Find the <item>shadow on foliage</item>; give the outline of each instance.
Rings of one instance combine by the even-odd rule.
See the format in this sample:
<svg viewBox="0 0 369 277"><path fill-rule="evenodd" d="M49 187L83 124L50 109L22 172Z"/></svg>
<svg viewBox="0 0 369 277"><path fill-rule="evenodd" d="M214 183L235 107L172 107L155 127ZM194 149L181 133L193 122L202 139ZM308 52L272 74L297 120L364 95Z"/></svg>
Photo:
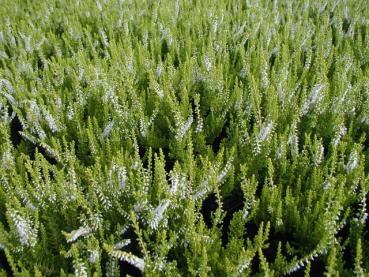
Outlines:
<svg viewBox="0 0 369 277"><path fill-rule="evenodd" d="M6 258L4 251L0 250L0 274L2 269L3 270L4 270L7 275L5 276L13 276L13 274L10 266Z"/></svg>

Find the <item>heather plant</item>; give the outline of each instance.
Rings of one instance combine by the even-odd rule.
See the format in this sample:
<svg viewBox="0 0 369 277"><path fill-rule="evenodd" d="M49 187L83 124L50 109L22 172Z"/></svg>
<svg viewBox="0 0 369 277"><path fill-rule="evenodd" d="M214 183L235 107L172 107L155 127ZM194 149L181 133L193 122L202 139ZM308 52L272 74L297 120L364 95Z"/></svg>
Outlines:
<svg viewBox="0 0 369 277"><path fill-rule="evenodd" d="M0 276L282 276L286 275L325 276L367 276L369 272L369 188L368 165L369 99L369 20L366 1L210 0L40 1L0 0Z"/></svg>

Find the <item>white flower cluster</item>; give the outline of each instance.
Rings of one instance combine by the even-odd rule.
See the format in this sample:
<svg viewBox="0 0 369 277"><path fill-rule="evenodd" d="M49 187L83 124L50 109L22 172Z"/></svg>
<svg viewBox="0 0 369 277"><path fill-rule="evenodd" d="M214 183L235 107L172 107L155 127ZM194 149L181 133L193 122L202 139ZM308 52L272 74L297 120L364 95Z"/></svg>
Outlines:
<svg viewBox="0 0 369 277"><path fill-rule="evenodd" d="M273 128L273 122L270 122L265 125L264 125L259 134L257 138L258 142L261 143L266 140L271 132L272 132Z"/></svg>
<svg viewBox="0 0 369 277"><path fill-rule="evenodd" d="M344 124L340 124L342 125L339 125L337 129L334 137L332 143L335 146L337 146L340 141L345 134L346 134L347 130L347 129Z"/></svg>
<svg viewBox="0 0 369 277"><path fill-rule="evenodd" d="M212 68L211 60L210 60L209 56L206 55L204 58L204 64L207 71L208 72L210 72Z"/></svg>
<svg viewBox="0 0 369 277"><path fill-rule="evenodd" d="M264 123L262 128L257 136L256 135L255 142L255 147L253 150L255 154L260 154L261 150L261 144L268 139L269 135L272 133L274 125L273 122L267 122L269 123Z"/></svg>
<svg viewBox="0 0 369 277"><path fill-rule="evenodd" d="M328 251L327 250L326 248L323 248L316 250L311 253L304 258L297 261L297 262L285 273L290 274L304 267L309 262L314 261L320 254L324 254Z"/></svg>
<svg viewBox="0 0 369 277"><path fill-rule="evenodd" d="M158 227L163 218L164 214L166 210L169 206L170 205L170 201L168 200L164 200L163 203L162 203L155 208L153 212L153 217L149 222L151 229L156 230Z"/></svg>
<svg viewBox="0 0 369 277"><path fill-rule="evenodd" d="M140 132L142 137L146 137L148 129L153 124L156 117L158 113L158 109L155 109L149 119L147 123L145 118L140 118L140 123L139 121L140 127L139 125Z"/></svg>
<svg viewBox="0 0 369 277"><path fill-rule="evenodd" d="M126 239L122 241L115 244L114 244L113 248L117 250L121 249L126 246L130 244L131 243L131 239Z"/></svg>
<svg viewBox="0 0 369 277"><path fill-rule="evenodd" d="M74 109L72 105L69 105L67 108L67 110L66 115L68 120L72 120L75 114Z"/></svg>
<svg viewBox="0 0 369 277"><path fill-rule="evenodd" d="M269 83L268 68L267 63L265 62L262 68L261 73L261 85L262 89L264 89L268 88L270 81Z"/></svg>
<svg viewBox="0 0 369 277"><path fill-rule="evenodd" d="M181 199L184 199L186 194L186 176L183 174L178 174L171 171L170 174L170 181L171 183L170 192L172 195L176 195L178 192L180 195Z"/></svg>
<svg viewBox="0 0 369 277"><path fill-rule="evenodd" d="M89 259L90 263L94 264L99 258L99 252L97 250L94 250L90 251Z"/></svg>
<svg viewBox="0 0 369 277"><path fill-rule="evenodd" d="M326 86L323 84L316 84L312 89L308 98L305 102L303 106L302 113L302 115L306 115L315 105L317 103L323 98L323 94L320 93L323 89Z"/></svg>
<svg viewBox="0 0 369 277"><path fill-rule="evenodd" d="M155 72L156 77L159 78L161 76L162 72L163 69L162 64L158 64L158 65Z"/></svg>
<svg viewBox="0 0 369 277"><path fill-rule="evenodd" d="M24 47L27 53L28 51L28 53L32 52L31 41L31 36L24 35L23 33L20 33L20 35L22 38L24 43Z"/></svg>
<svg viewBox="0 0 369 277"><path fill-rule="evenodd" d="M3 170L12 168L14 163L14 159L12 153L11 153L9 148L6 148L6 149L3 154L2 159L2 168L5 169Z"/></svg>
<svg viewBox="0 0 369 277"><path fill-rule="evenodd" d="M84 226L90 226L85 228L91 228L91 231L95 231L99 229L101 226L103 222L103 218L101 213L98 211L96 212L92 213L89 213L89 217L84 221L82 219L81 223L82 222Z"/></svg>
<svg viewBox="0 0 369 277"><path fill-rule="evenodd" d="M112 203L111 199L107 196L105 194L99 186L95 186L94 189L94 193L95 191L96 195L101 203L104 209L107 210L111 208L112 207Z"/></svg>
<svg viewBox="0 0 369 277"><path fill-rule="evenodd" d="M92 231L89 227L81 226L81 227L76 230L75 230L68 234L66 234L68 243L76 241L79 237L85 237L89 235Z"/></svg>
<svg viewBox="0 0 369 277"><path fill-rule="evenodd" d="M45 109L43 109L43 114L46 121L50 129L53 133L57 132L59 129L57 125L56 121L52 115Z"/></svg>
<svg viewBox="0 0 369 277"><path fill-rule="evenodd" d="M248 268L250 267L253 255L247 250L242 252L241 252L238 258L237 273L239 274L236 276L242 276L246 273L243 272Z"/></svg>
<svg viewBox="0 0 369 277"><path fill-rule="evenodd" d="M14 210L9 210L9 215L10 217L13 221L17 231L20 242L22 245L30 247L34 247L36 245L37 241L37 226L31 226L33 225L30 219L24 217L20 215L18 211Z"/></svg>
<svg viewBox="0 0 369 277"><path fill-rule="evenodd" d="M46 134L39 123L42 117L41 115L41 111L38 105L35 101L31 100L30 102L29 100L29 109L27 112L26 118L27 122L31 123L30 130L32 133L36 135L42 140L46 138Z"/></svg>
<svg viewBox="0 0 369 277"><path fill-rule="evenodd" d="M193 118L192 113L187 120L186 122L181 122L177 125L179 125L178 131L177 129L177 134L175 135L175 139L180 142L186 133L190 128L193 122Z"/></svg>
<svg viewBox="0 0 369 277"><path fill-rule="evenodd" d="M318 148L314 154L314 162L315 166L319 166L323 160L324 156L324 147L321 143L318 147Z"/></svg>
<svg viewBox="0 0 369 277"><path fill-rule="evenodd" d="M359 196L360 198L360 202L359 207L360 205L360 209L356 214L354 219L357 223L358 222L363 225L365 224L368 218L368 213L366 212L367 208L366 203L366 199L367 193L363 192L361 192Z"/></svg>
<svg viewBox="0 0 369 277"><path fill-rule="evenodd" d="M12 85L11 82L5 79L0 79L0 91L3 91L3 87L5 87L6 91L11 94L14 94L15 93L15 89Z"/></svg>
<svg viewBox="0 0 369 277"><path fill-rule="evenodd" d="M68 170L66 181L66 187L68 190L68 200L71 201L75 200L76 196L75 197L75 193L78 189L77 188L78 183L77 179L77 175L73 167Z"/></svg>
<svg viewBox="0 0 369 277"><path fill-rule="evenodd" d="M107 36L104 31L104 30L101 29L99 32L100 34L100 36L104 45L104 46L108 47L110 46L109 43Z"/></svg>
<svg viewBox="0 0 369 277"><path fill-rule="evenodd" d="M217 182L220 183L228 173L232 166L233 162L233 157L230 157L225 166L221 172L217 177Z"/></svg>
<svg viewBox="0 0 369 277"><path fill-rule="evenodd" d="M280 159L285 155L285 148L286 148L284 143L281 143L278 148L276 154L277 158Z"/></svg>
<svg viewBox="0 0 369 277"><path fill-rule="evenodd" d="M2 113L1 119L4 124L5 125L9 124L14 119L16 115L16 113L14 112L9 116L7 105L4 106L0 101L0 113Z"/></svg>
<svg viewBox="0 0 369 277"><path fill-rule="evenodd" d="M297 133L297 128L296 123L293 123L290 129L290 131L288 139L288 143L290 147L291 154L292 156L297 155L298 155L299 151L299 139Z"/></svg>
<svg viewBox="0 0 369 277"><path fill-rule="evenodd" d="M161 40L162 40L166 39L168 47L171 47L173 40L173 39L170 29L165 27L163 24L159 23L159 28L161 35Z"/></svg>
<svg viewBox="0 0 369 277"><path fill-rule="evenodd" d="M288 274L290 274L304 267L305 265L306 264L302 261L298 261L298 263L297 261L293 267L291 267L291 268L288 272Z"/></svg>
<svg viewBox="0 0 369 277"><path fill-rule="evenodd" d="M326 179L323 183L322 185L324 190L328 190L332 185L332 182L328 179Z"/></svg>
<svg viewBox="0 0 369 277"><path fill-rule="evenodd" d="M353 150L350 154L348 162L345 167L347 173L351 173L358 165L359 161L359 157L357 151Z"/></svg>
<svg viewBox="0 0 369 277"><path fill-rule="evenodd" d="M104 93L102 97L101 98L103 103L112 103L115 108L117 106L119 101L118 97L115 92L115 88L114 86L110 86L105 88L104 89Z"/></svg>
<svg viewBox="0 0 369 277"><path fill-rule="evenodd" d="M74 272L76 277L86 277L88 276L86 266L82 261L78 260L73 262Z"/></svg>
<svg viewBox="0 0 369 277"><path fill-rule="evenodd" d="M203 128L203 118L201 116L200 111L199 104L196 104L195 102L195 113L197 120L197 124L195 132L198 133L202 132Z"/></svg>
<svg viewBox="0 0 369 277"><path fill-rule="evenodd" d="M35 135L42 140L46 138L46 133L41 126L40 122L44 119L52 133L58 132L61 129L58 127L59 123L48 110L47 108L42 106L40 107L36 101L32 100L28 102L28 107L26 115L26 122L31 123L29 125L23 121L21 116L20 119L24 130L25 129L29 129L30 132Z"/></svg>
<svg viewBox="0 0 369 277"><path fill-rule="evenodd" d="M124 166L122 167L118 167L117 170L118 182L121 189L124 189L126 185L127 179L127 172L125 167Z"/></svg>
<svg viewBox="0 0 369 277"><path fill-rule="evenodd" d="M141 271L144 271L145 264L144 259L138 257L130 253L124 251L116 250L113 249L109 251L109 253L112 257L117 258L122 261L125 261L129 263L137 268Z"/></svg>
<svg viewBox="0 0 369 277"><path fill-rule="evenodd" d="M103 131L102 136L104 139L108 138L114 126L114 120L110 120L107 124Z"/></svg>
<svg viewBox="0 0 369 277"><path fill-rule="evenodd" d="M160 85L156 82L153 82L153 88L155 92L159 97L159 98L163 98L164 96L164 92Z"/></svg>
<svg viewBox="0 0 369 277"><path fill-rule="evenodd" d="M192 197L194 201L195 200L196 201L200 199L206 195L209 191L209 185L208 187L209 182L208 179L205 179L201 184L195 191Z"/></svg>
<svg viewBox="0 0 369 277"><path fill-rule="evenodd" d="M246 219L247 218L254 203L255 202L254 197L248 197L245 201L243 211L242 217L245 221Z"/></svg>
<svg viewBox="0 0 369 277"><path fill-rule="evenodd" d="M243 66L239 74L239 75L242 79L246 78L247 74L248 74L248 70L246 66Z"/></svg>

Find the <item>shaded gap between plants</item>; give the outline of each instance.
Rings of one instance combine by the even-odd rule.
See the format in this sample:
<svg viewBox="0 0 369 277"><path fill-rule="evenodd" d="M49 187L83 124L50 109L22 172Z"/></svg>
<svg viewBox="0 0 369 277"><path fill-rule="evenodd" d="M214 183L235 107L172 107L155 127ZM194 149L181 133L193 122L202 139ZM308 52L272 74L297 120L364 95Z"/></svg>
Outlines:
<svg viewBox="0 0 369 277"><path fill-rule="evenodd" d="M7 275L7 276L12 277L13 275L11 268L8 261L7 262L6 256L3 250L0 250L0 274L3 269Z"/></svg>

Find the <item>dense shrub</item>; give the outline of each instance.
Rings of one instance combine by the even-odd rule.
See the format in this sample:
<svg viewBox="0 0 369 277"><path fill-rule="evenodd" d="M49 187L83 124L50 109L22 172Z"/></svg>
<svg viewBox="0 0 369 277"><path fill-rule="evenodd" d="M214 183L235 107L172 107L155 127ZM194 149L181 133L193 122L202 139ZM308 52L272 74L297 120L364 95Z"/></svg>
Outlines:
<svg viewBox="0 0 369 277"><path fill-rule="evenodd" d="M0 275L27 276L140 276L279 276L287 274L362 276L369 274L368 190L369 72L369 20L366 1L211 0L40 1L0 0Z"/></svg>

